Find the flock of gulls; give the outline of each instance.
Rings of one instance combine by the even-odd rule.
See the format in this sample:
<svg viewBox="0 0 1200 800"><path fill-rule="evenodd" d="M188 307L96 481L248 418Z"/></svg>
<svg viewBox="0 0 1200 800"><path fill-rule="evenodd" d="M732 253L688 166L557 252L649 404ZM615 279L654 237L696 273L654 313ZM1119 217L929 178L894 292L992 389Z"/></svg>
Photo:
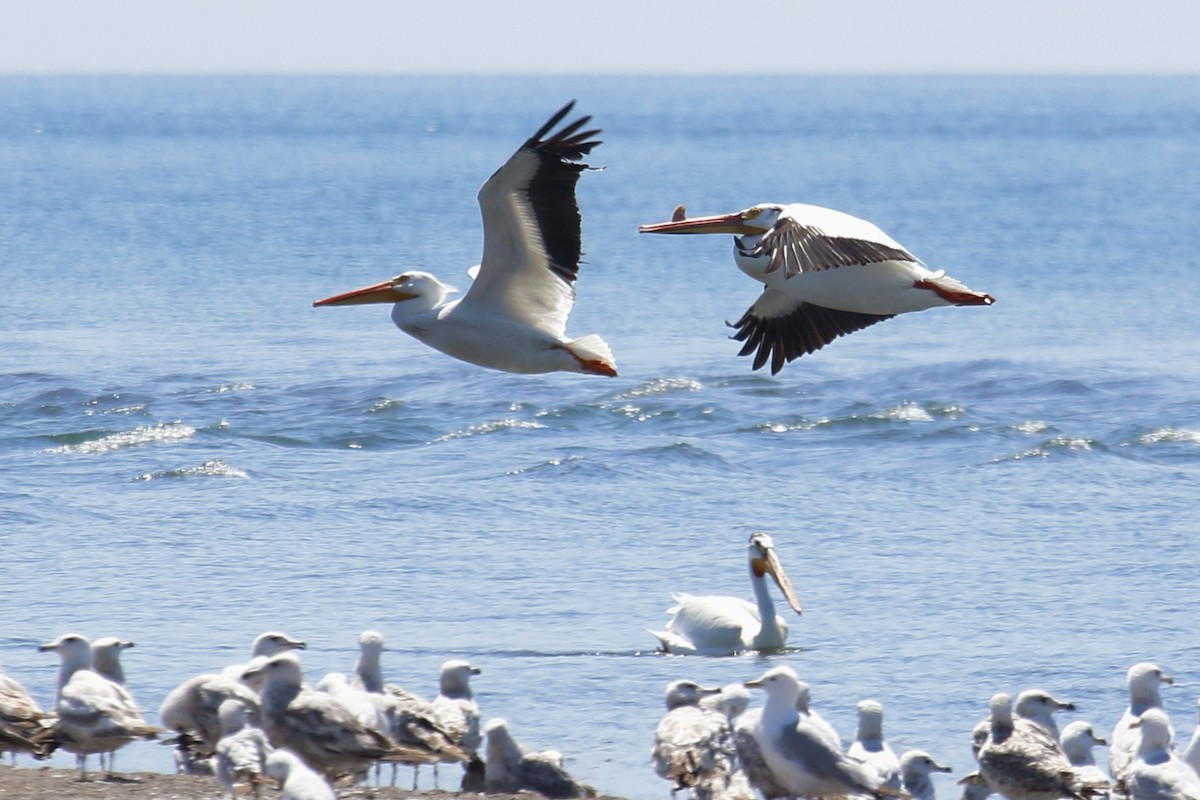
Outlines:
<svg viewBox="0 0 1200 800"><path fill-rule="evenodd" d="M439 765L461 765L462 792L510 794L525 791L552 798L595 797L595 790L570 777L557 750L534 751L519 744L501 717L483 722L470 682L481 670L463 660L443 663L438 695L430 701L384 679L381 660L385 641L377 631L359 636L359 654L351 673L331 672L309 685L299 656L306 643L277 632L261 633L250 646L250 660L184 680L160 703L157 724L148 723L127 688L120 654L133 643L110 637L92 641L70 633L40 647L60 657L54 707L44 711L18 682L0 673L0 752L27 753L41 760L58 748L75 754L81 781L92 753L111 776L115 751L137 739L156 739L173 746L178 772L213 774L234 798L277 783L285 800L334 800L335 790L382 782L382 766L390 763L393 786L398 764L411 765L415 791L420 767L431 764L437 786ZM812 690L789 665L775 665L759 677L719 688L679 679L666 686L666 711L654 732L650 760L656 773L669 782L672 799L683 789L695 800L820 799L850 797L875 800L936 800L932 774L952 771L924 750L910 750L897 756L883 736L884 705L871 698L857 703L857 734L848 744L814 706ZM963 800L983 800L995 793L1009 800L1200 800L1200 724L1181 751L1162 703L1161 688L1174 682L1158 665L1144 661L1127 670L1128 706L1106 740L1087 722L1073 721L1060 732L1055 714L1076 708L1041 689L991 695L988 714L969 733L976 766L959 780ZM784 650L787 622L776 612L766 578L770 575L796 614L802 611L769 535L757 531L751 535L746 552L756 603L735 597L676 595L667 631L652 631L664 653L719 655ZM1108 771L1101 768L1093 753L1096 747L1108 747ZM762 691L763 704L751 708L752 689Z"/></svg>
<svg viewBox="0 0 1200 800"><path fill-rule="evenodd" d="M589 168L580 160L599 144L599 129L585 129L591 118L585 115L559 128L574 106L573 100L551 117L483 184L478 194L485 236L481 263L467 270L473 282L460 299L448 299L455 290L427 271L407 271L391 279L313 302L314 307L392 303L391 318L397 327L436 350L471 364L513 373L575 372L615 377L618 369L610 346L597 334L570 339L564 330L574 301L581 251L581 217L574 191L580 175ZM762 203L730 214L689 218L683 205L676 208L671 221L640 226L639 232L655 234L733 234L735 263L746 275L763 284L763 292L735 324L733 338L743 343L740 355L753 355L754 370L769 363L774 374L792 360L821 348L835 339L900 314L951 305L991 305L995 300L924 264L874 224L841 211L805 204Z"/></svg>
<svg viewBox="0 0 1200 800"><path fill-rule="evenodd" d="M40 648L61 658L53 709L43 710L20 683L0 672L0 752L25 753L42 760L58 749L75 754L80 780L87 780L87 756L97 754L101 769L113 774L113 753L136 739L157 740L173 747L175 764L179 773L215 775L232 799L251 792L257 798L263 786L278 785L285 800L335 800L335 787L363 784L386 763L392 766L391 783L395 785L397 765L412 766L415 791L420 766L432 765L436 787L439 764L461 765L461 790L478 793L533 792L552 799L595 796L594 790L574 780L563 767L563 755L555 751L534 751L519 744L502 717L482 721L470 680L481 671L464 660L449 660L441 666L439 693L431 701L384 679L380 660L385 641L377 631L365 631L359 638L359 654L352 673L329 672L312 685L306 681L298 651L306 649L305 642L277 632L262 633L250 646L250 660L189 678L167 694L158 710L158 724L148 722L127 688L119 654L134 644L111 637L89 641L79 634L66 634Z"/></svg>

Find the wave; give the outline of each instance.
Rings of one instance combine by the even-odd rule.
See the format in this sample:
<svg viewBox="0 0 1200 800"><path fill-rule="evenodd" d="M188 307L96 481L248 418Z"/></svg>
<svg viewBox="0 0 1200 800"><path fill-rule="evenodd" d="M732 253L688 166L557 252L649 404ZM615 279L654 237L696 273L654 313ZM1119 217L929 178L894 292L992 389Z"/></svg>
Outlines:
<svg viewBox="0 0 1200 800"><path fill-rule="evenodd" d="M219 459L213 459L196 466L187 467L151 472L139 476L134 480L147 481L172 478L212 477L242 479L249 479L248 473Z"/></svg>
<svg viewBox="0 0 1200 800"><path fill-rule="evenodd" d="M174 444L190 440L195 436L196 430L191 426L178 421L170 423L161 423L150 426L140 426L130 430L111 433L95 438L90 438L96 432L88 432L56 435L51 438L57 441L67 440L63 445L45 451L51 453L82 454L98 454L131 448L157 444Z"/></svg>

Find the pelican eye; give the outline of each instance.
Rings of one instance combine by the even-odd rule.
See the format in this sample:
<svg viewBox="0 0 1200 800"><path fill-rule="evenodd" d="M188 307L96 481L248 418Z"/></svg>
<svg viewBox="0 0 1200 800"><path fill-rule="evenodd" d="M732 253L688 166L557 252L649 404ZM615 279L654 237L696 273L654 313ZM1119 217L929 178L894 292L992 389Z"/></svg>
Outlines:
<svg viewBox="0 0 1200 800"><path fill-rule="evenodd" d="M758 207L754 207L742 212L742 220L754 220L762 214L762 209Z"/></svg>

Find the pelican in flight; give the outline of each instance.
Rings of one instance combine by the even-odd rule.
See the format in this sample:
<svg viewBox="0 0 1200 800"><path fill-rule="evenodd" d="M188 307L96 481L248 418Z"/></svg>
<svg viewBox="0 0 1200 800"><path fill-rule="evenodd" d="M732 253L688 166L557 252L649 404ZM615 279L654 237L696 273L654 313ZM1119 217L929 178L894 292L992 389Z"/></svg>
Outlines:
<svg viewBox="0 0 1200 800"><path fill-rule="evenodd" d="M772 374L778 373L785 363L817 350L837 338L900 314L951 305L990 305L995 301L991 295L973 291L941 270L932 271L874 224L842 212L812 205L763 203L729 214L688 218L684 206L678 206L671 221L639 226L641 233L682 234L734 233L734 257L739 269L765 285L762 294L734 325L734 340L745 342L739 355L754 354L753 369L757 370L770 361Z"/></svg>
<svg viewBox="0 0 1200 800"><path fill-rule="evenodd" d="M573 100L556 113L487 180L478 193L484 228L483 262L467 272L475 279L462 299L447 301L447 295L455 290L425 271L409 271L387 281L313 302L314 306L393 303L391 318L398 328L437 350L464 361L497 370L516 373L578 372L616 377L617 371L611 351L605 340L594 334L575 339L565 337L565 327L573 302L581 250L581 219L574 192L579 176L588 166L578 162L598 144L599 129L581 130L592 118L583 116L551 134L575 106Z"/></svg>
<svg viewBox="0 0 1200 800"><path fill-rule="evenodd" d="M747 650L777 650L785 647L788 630L787 622L777 614L767 586L766 575L773 578L790 606L798 614L803 612L791 583L776 554L771 536L760 531L751 534L748 546L748 557L751 583L755 597L754 603L733 596L694 596L681 593L673 595L676 605L667 611L672 615L665 631L649 631L658 639L663 652L677 654L730 655Z"/></svg>

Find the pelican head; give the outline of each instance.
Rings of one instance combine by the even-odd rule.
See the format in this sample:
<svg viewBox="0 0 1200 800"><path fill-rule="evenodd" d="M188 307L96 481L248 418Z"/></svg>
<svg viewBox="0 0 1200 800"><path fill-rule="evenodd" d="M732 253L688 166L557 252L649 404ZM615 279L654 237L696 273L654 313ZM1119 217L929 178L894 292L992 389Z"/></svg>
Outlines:
<svg viewBox="0 0 1200 800"><path fill-rule="evenodd" d="M424 301L416 304L427 310L440 304L450 292L455 291L454 287L443 284L432 274L421 271L409 271L401 274L389 280L312 302L314 307L383 303L390 303L394 304L412 300Z"/></svg>
<svg viewBox="0 0 1200 800"><path fill-rule="evenodd" d="M782 566L775 551L772 538L766 532L756 531L750 535L748 547L749 565L752 576L760 579L769 574L775 581L788 603L797 614L802 614L802 608L790 580Z"/></svg>
<svg viewBox="0 0 1200 800"><path fill-rule="evenodd" d="M669 222L641 225L638 230L642 233L681 234L733 234L739 236L759 236L773 228L785 209L785 205L772 203L762 203L743 210L727 214L694 217L688 218L682 206L676 209L675 218Z"/></svg>

